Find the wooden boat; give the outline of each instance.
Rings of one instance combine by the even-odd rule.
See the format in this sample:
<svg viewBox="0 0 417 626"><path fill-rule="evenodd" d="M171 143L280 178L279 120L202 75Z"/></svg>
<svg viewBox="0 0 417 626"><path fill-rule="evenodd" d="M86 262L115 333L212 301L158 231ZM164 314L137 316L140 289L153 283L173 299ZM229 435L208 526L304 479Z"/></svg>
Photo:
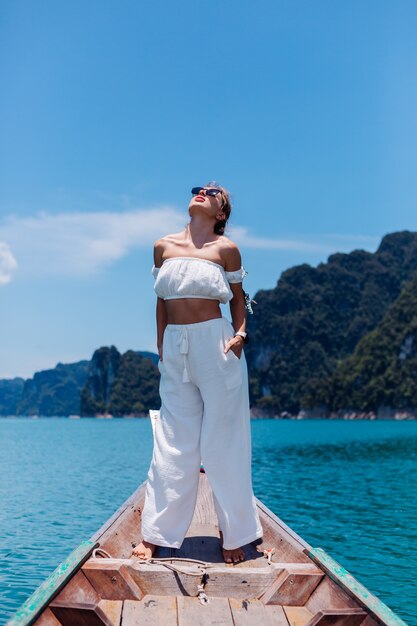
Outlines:
<svg viewBox="0 0 417 626"><path fill-rule="evenodd" d="M7 626L70 626L215 625L342 626L406 626L405 622L362 585L322 549L312 547L257 499L257 504L264 533L263 540L244 546L246 561L236 564L225 564L223 560L216 517L211 490L205 474L201 472L198 496L194 517L181 549L158 548L150 562L143 562L131 556L132 550L140 541L141 516L146 483L142 484L95 534L76 548L18 610Z"/></svg>

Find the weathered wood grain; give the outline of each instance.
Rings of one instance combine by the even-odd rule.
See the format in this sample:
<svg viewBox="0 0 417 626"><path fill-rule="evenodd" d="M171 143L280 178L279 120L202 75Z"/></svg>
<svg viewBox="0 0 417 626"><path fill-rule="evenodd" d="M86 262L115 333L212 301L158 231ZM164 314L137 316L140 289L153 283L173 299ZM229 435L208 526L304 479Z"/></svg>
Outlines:
<svg viewBox="0 0 417 626"><path fill-rule="evenodd" d="M350 608L346 609L340 609L320 611L308 622L308 626L359 626L364 621L366 614L364 611L358 608Z"/></svg>
<svg viewBox="0 0 417 626"><path fill-rule="evenodd" d="M265 605L265 609L267 614L272 615L273 623L277 626L290 626L284 610L282 606L276 605Z"/></svg>
<svg viewBox="0 0 417 626"><path fill-rule="evenodd" d="M178 619L178 626L233 626L233 621L228 599L226 598L212 598L209 604L202 605L198 599L181 596L177 597Z"/></svg>
<svg viewBox="0 0 417 626"><path fill-rule="evenodd" d="M107 559L100 558L96 559L92 559L82 567L82 571L95 590L99 593L101 598L125 600L124 599L140 600L144 595L140 588L132 577L126 561L118 559Z"/></svg>
<svg viewBox="0 0 417 626"><path fill-rule="evenodd" d="M50 608L48 607L42 614L38 619L36 622L37 626L62 626L58 619L54 616Z"/></svg>
<svg viewBox="0 0 417 626"><path fill-rule="evenodd" d="M235 598L230 598L229 602L232 614L233 620L235 626L254 626L254 624L261 626L276 626L277 622L276 615L271 612L267 611L267 607L263 603L258 600L239 600ZM285 620L284 626L288 626L288 622Z"/></svg>
<svg viewBox="0 0 417 626"><path fill-rule="evenodd" d="M324 575L322 571L308 571L307 569L298 571L290 567L287 569L288 575L270 598L269 603L274 604L285 605L304 606L310 596L321 580Z"/></svg>
<svg viewBox="0 0 417 626"><path fill-rule="evenodd" d="M302 606L283 606L283 608L290 626L304 626L315 616L309 610Z"/></svg>
<svg viewBox="0 0 417 626"><path fill-rule="evenodd" d="M93 587L84 574L82 570L79 570L59 593L50 603L53 604L65 606L76 602L94 605L100 601L100 595Z"/></svg>
<svg viewBox="0 0 417 626"><path fill-rule="evenodd" d="M305 604L305 607L314 613L316 613L321 610L330 608L350 608L358 606L357 602L350 596L346 593L334 582L326 575L313 592L308 600Z"/></svg>
<svg viewBox="0 0 417 626"><path fill-rule="evenodd" d="M125 600L123 607L121 626L177 626L177 605L176 598L172 597L152 595L147 595L140 601Z"/></svg>
<svg viewBox="0 0 417 626"><path fill-rule="evenodd" d="M51 606L51 610L62 625L63 626L120 626L123 601L101 600L95 607L86 603L76 603L71 606Z"/></svg>

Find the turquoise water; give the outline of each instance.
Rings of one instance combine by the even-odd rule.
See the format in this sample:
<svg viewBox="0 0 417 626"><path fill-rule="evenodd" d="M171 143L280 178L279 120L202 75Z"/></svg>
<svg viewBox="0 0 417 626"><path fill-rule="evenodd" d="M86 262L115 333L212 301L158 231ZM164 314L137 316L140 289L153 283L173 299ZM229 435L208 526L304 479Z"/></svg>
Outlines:
<svg viewBox="0 0 417 626"><path fill-rule="evenodd" d="M254 492L262 501L314 547L322 547L409 624L417 625L416 563L414 544L417 538L417 422L311 421L260 420L252 422ZM150 422L145 419L94 420L3 418L0 422L0 625L4 622L73 549L97 530L145 478L151 457L152 437Z"/></svg>

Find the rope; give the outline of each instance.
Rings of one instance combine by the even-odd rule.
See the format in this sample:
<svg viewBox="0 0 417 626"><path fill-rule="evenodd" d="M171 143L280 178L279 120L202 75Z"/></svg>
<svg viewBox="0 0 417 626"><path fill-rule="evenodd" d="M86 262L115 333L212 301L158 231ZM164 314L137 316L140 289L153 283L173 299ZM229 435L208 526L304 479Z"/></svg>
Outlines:
<svg viewBox="0 0 417 626"><path fill-rule="evenodd" d="M177 557L168 557L160 558L158 559L152 557L148 559L138 559L141 564L151 564L161 565L173 571L187 575L200 577L205 574L205 570L211 567L216 567L216 564L189 558ZM172 561L172 560L192 563L197 565L202 568L202 572L191 572L182 570L167 561Z"/></svg>
<svg viewBox="0 0 417 626"><path fill-rule="evenodd" d="M103 549L99 547L93 550L92 555L93 558L97 558L97 556L100 552L103 558L113 558L110 554Z"/></svg>
<svg viewBox="0 0 417 626"><path fill-rule="evenodd" d="M151 557L147 559L142 559L138 557L133 557L137 559L140 564L148 564L161 565L173 571L187 575L200 577L205 574L205 570L211 567L216 567L216 564L194 559L182 557L167 557L155 558ZM200 572L191 572L182 570L170 563L173 560L196 564L204 571ZM110 554L103 549L98 547L93 550L92 555L93 558L98 558L98 554L104 558L113 558Z"/></svg>
<svg viewBox="0 0 417 626"><path fill-rule="evenodd" d="M275 548L273 547L271 547L271 548L263 550L263 554L266 559L267 557L268 564L271 565L272 563L272 557L275 552Z"/></svg>
<svg viewBox="0 0 417 626"><path fill-rule="evenodd" d="M204 587L204 583L198 585L198 592L197 596L201 604L204 605L209 604L210 600L205 592Z"/></svg>

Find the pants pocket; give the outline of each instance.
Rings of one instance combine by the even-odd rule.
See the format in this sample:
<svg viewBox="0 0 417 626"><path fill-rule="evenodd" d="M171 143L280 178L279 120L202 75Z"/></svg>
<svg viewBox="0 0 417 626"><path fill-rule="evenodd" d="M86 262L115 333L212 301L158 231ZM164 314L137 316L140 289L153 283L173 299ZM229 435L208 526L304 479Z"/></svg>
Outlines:
<svg viewBox="0 0 417 626"><path fill-rule="evenodd" d="M177 390L177 385L175 381L171 375L170 377L169 370L166 366L164 360L158 360L158 367L161 377L160 375L159 392L162 399L164 392L171 392Z"/></svg>
<svg viewBox="0 0 417 626"><path fill-rule="evenodd" d="M234 357L239 361L241 360L241 357L237 357L237 356L233 350L231 349L229 349L229 351L232 355Z"/></svg>
<svg viewBox="0 0 417 626"><path fill-rule="evenodd" d="M225 355L224 369L225 383L227 389L229 390L233 389L242 385L242 379L243 379L241 366L243 365L241 361L230 349Z"/></svg>

